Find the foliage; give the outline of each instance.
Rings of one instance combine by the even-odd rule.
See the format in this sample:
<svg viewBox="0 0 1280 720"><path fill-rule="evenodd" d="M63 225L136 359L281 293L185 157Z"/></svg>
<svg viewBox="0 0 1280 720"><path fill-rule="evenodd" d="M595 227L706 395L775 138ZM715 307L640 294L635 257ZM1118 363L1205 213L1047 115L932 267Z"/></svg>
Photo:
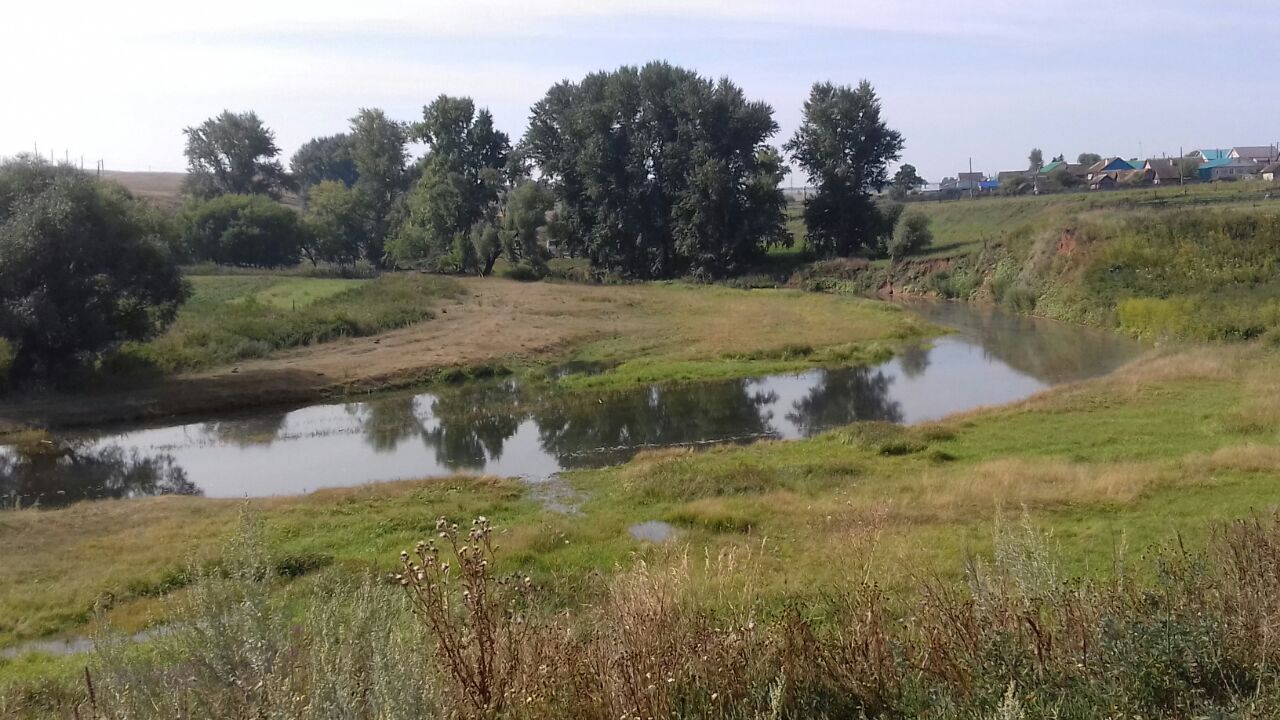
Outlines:
<svg viewBox="0 0 1280 720"><path fill-rule="evenodd" d="M296 264L299 260L302 247L310 244L307 230L296 211L261 196L237 195L223 195L206 201L193 201L184 209L182 221L184 241L193 257L225 265L262 268L284 267Z"/></svg>
<svg viewBox="0 0 1280 720"><path fill-rule="evenodd" d="M280 152L273 133L254 112L236 113L225 111L214 118L208 118L202 125L185 128L188 175L184 183L186 191L197 198L207 199L223 194L266 195L277 200L290 185L290 180L277 158Z"/></svg>
<svg viewBox="0 0 1280 720"><path fill-rule="evenodd" d="M871 84L864 79L856 89L824 83L815 83L805 104L802 124L785 148L806 172L817 191L805 204L806 245L821 256L847 256L856 252L875 248L880 234L871 192L881 190L887 184L887 165L898 158L904 143L901 134L888 128L881 118L881 104Z"/></svg>
<svg viewBox="0 0 1280 720"><path fill-rule="evenodd" d="M898 220L888 247L888 253L891 258L896 259L917 253L932 244L933 240L928 216L920 213L906 213Z"/></svg>
<svg viewBox="0 0 1280 720"><path fill-rule="evenodd" d="M892 183L893 191L898 199L904 198L907 194L925 184L925 180L919 176L914 165L908 164L903 164L895 174Z"/></svg>
<svg viewBox="0 0 1280 720"><path fill-rule="evenodd" d="M53 167L36 158L22 156L0 163L0 338L6 339L10 356L7 371L17 380L50 374L79 366L122 342L150 338L167 326L189 291L171 257L162 246L154 215L119 186L100 183L69 167Z"/></svg>
<svg viewBox="0 0 1280 720"><path fill-rule="evenodd" d="M382 110L362 109L351 120L351 130L349 136L350 154L357 173L354 189L363 196L370 213L370 221L364 257L372 263L380 266L384 264L384 245L391 232L401 223L403 196L413 177L406 167L408 132L403 124L389 119Z"/></svg>
<svg viewBox="0 0 1280 720"><path fill-rule="evenodd" d="M629 277L662 278L688 273L707 277L731 274L762 254L765 246L786 243L784 202L777 184L785 169L780 160L764 143L777 129L769 105L748 101L740 88L725 79L717 83L665 62L591 74L579 82L561 82L534 106L523 149L563 202L562 220L568 227L569 251L588 257L595 267Z"/></svg>
<svg viewBox="0 0 1280 720"><path fill-rule="evenodd" d="M487 246L482 267L478 266L478 257L471 240L472 229L492 212L504 185L510 145L507 136L494 128L493 117L487 109L477 111L472 100L442 95L425 108L423 120L412 127L413 138L428 144L429 152L422 162L423 173L406 199L406 218L388 247L388 254L400 265L420 263L439 270L488 273L496 257ZM478 241L483 242L484 231L478 230Z"/></svg>
<svg viewBox="0 0 1280 720"><path fill-rule="evenodd" d="M1033 148L1030 152L1028 157L1030 170L1038 170L1044 166L1043 153L1040 148Z"/></svg>
<svg viewBox="0 0 1280 720"><path fill-rule="evenodd" d="M1096 153L1091 153L1085 152L1079 154L1077 158L1077 164L1088 165L1092 165L1102 160L1102 156Z"/></svg>
<svg viewBox="0 0 1280 720"><path fill-rule="evenodd" d="M303 144L293 156L290 165L294 181L305 196L309 196L309 189L325 181L336 181L349 188L356 183L359 174L351 153L351 138L345 132L336 135L314 138Z"/></svg>
<svg viewBox="0 0 1280 720"><path fill-rule="evenodd" d="M302 251L314 264L321 261L344 265L352 265L359 259L367 257L369 244L370 220L367 196L338 181L326 180L313 186L308 193L308 201L303 217L307 227L306 238Z"/></svg>

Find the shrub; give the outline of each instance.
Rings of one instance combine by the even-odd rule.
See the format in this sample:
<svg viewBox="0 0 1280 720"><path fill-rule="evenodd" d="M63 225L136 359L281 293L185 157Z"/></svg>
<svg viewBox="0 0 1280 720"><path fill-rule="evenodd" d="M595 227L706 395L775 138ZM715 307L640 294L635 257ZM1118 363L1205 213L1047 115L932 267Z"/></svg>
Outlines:
<svg viewBox="0 0 1280 720"><path fill-rule="evenodd" d="M311 244L308 231L295 211L262 196L224 195L204 202L194 201L183 213L183 237L186 247L193 258L218 264L245 267L270 268L296 265L300 259L302 248Z"/></svg>
<svg viewBox="0 0 1280 720"><path fill-rule="evenodd" d="M896 259L916 253L932 244L933 240L929 217L921 213L913 212L903 214L897 223L887 249L890 257Z"/></svg>

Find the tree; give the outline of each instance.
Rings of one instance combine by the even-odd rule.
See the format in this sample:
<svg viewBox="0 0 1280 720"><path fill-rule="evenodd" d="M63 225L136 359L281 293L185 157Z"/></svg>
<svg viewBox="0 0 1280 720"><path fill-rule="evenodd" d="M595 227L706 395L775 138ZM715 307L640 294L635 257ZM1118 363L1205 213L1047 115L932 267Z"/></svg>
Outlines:
<svg viewBox="0 0 1280 720"><path fill-rule="evenodd" d="M260 196L225 195L206 201L196 201L187 207L183 214L184 238L195 258L223 265L266 268L291 266L299 262L302 247L310 242L297 211Z"/></svg>
<svg viewBox="0 0 1280 720"><path fill-rule="evenodd" d="M407 157L407 128L401 123L389 119L382 110L362 109L351 119L350 154L358 175L354 188L364 197L369 212L369 230L365 247L366 259L377 265L384 264L384 245L388 237L400 221L402 196L411 180L405 165Z"/></svg>
<svg viewBox="0 0 1280 720"><path fill-rule="evenodd" d="M398 263L425 261L435 267L469 271L477 269L469 260L468 238L473 228L492 209L505 185L510 143L506 134L495 129L492 115L486 108L477 111L472 100L442 95L424 108L423 120L412 127L412 136L428 145L429 151L422 163L423 174L407 198L407 217L388 250Z"/></svg>
<svg viewBox="0 0 1280 720"><path fill-rule="evenodd" d="M1029 155L1029 169L1033 170L1038 170L1044 166L1043 158L1043 154L1040 148L1033 148Z"/></svg>
<svg viewBox="0 0 1280 720"><path fill-rule="evenodd" d="M327 181L336 181L347 187L353 186L357 181L359 174L351 154L351 137L344 133L315 138L302 145L292 158L290 165L294 181L305 196L310 188Z"/></svg>
<svg viewBox="0 0 1280 720"><path fill-rule="evenodd" d="M556 85L534 106L522 149L561 199L557 234L572 239L567 251L588 257L593 265L627 277L658 278L688 273L709 277L730 274L762 255L766 245L786 243L784 201L777 182L785 168L764 142L778 130L768 104L748 101L741 89L725 78L716 82L667 63L653 62L640 68L628 66Z"/></svg>
<svg viewBox="0 0 1280 720"><path fill-rule="evenodd" d="M327 180L312 187L309 193L304 218L308 230L302 251L313 264L321 261L344 265L352 264L359 259L366 256L366 248L369 241L369 216L366 196L339 181Z"/></svg>
<svg viewBox="0 0 1280 720"><path fill-rule="evenodd" d="M933 243L929 217L919 212L904 213L897 223L888 246L888 253L894 260L916 253Z"/></svg>
<svg viewBox="0 0 1280 720"><path fill-rule="evenodd" d="M1061 166L1055 168L1044 177L1044 189L1051 191L1073 189L1084 184L1085 180L1072 173L1065 167Z"/></svg>
<svg viewBox="0 0 1280 720"><path fill-rule="evenodd" d="M1102 160L1102 156L1098 154L1085 152L1078 155L1077 162L1078 164L1087 165L1092 165Z"/></svg>
<svg viewBox="0 0 1280 720"><path fill-rule="evenodd" d="M122 342L147 340L165 329L190 291L162 242L151 214L122 187L97 181L69 167L53 167L34 157L20 156L0 164L0 338L8 349L10 373L15 380L51 374L85 363Z"/></svg>
<svg viewBox="0 0 1280 720"><path fill-rule="evenodd" d="M907 194L925 184L925 180L918 175L915 167L910 164L903 164L895 174L892 183L893 193L896 199L900 200L906 197Z"/></svg>
<svg viewBox="0 0 1280 720"><path fill-rule="evenodd" d="M1060 163L1065 162L1065 157L1062 153L1058 155L1053 157L1051 162L1056 163Z"/></svg>
<svg viewBox="0 0 1280 720"><path fill-rule="evenodd" d="M524 262L540 273L544 269L546 260L545 232L554 212L555 194L542 182L525 179L517 184L505 196L495 219L477 224L472 233L473 243L482 266L480 270L482 275L490 274L497 259L504 255L512 264Z"/></svg>
<svg viewBox="0 0 1280 720"><path fill-rule="evenodd" d="M802 124L785 148L807 173L817 192L805 202L806 239L810 247L821 255L843 255L875 247L879 221L870 193L886 186L888 164L898 159L904 143L901 134L887 127L881 118L881 104L871 84L864 79L856 89L824 83L815 84L804 107Z"/></svg>
<svg viewBox="0 0 1280 720"><path fill-rule="evenodd" d="M238 113L225 111L198 126L186 128L183 133L187 136L185 154L188 161L188 175L184 183L186 191L196 197L205 199L224 194L261 194L278 199L291 182L277 158L280 151L275 143L274 134L254 112Z"/></svg>

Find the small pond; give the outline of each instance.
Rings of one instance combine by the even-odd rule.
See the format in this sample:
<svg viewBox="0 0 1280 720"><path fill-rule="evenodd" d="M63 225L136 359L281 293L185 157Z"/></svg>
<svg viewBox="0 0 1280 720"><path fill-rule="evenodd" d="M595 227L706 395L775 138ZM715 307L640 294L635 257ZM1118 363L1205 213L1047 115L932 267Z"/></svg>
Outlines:
<svg viewBox="0 0 1280 720"><path fill-rule="evenodd" d="M1110 333L961 304L913 303L907 309L956 331L875 367L814 369L798 373L734 380L662 385L607 392L566 392L554 380L591 367L557 368L549 382L523 384L513 380L480 383L421 393L390 394L365 400L212 418L169 425L63 433L50 444L22 450L0 447L0 507L62 505L76 500L178 493L214 497L245 497L303 493L323 488L466 472L544 479L561 470L621 463L642 449L808 437L860 419L916 424L980 406L1014 402L1050 386L1106 374L1141 353L1141 345Z"/></svg>

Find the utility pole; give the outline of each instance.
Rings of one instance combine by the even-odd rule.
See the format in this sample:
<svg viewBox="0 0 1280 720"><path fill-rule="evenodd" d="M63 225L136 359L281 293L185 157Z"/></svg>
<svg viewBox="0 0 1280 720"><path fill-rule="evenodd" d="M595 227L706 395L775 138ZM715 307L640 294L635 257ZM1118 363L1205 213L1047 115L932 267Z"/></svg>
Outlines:
<svg viewBox="0 0 1280 720"><path fill-rule="evenodd" d="M1178 173L1179 171L1180 184L1183 194L1185 194L1185 182L1186 158L1183 151L1183 147L1180 146L1179 150Z"/></svg>

